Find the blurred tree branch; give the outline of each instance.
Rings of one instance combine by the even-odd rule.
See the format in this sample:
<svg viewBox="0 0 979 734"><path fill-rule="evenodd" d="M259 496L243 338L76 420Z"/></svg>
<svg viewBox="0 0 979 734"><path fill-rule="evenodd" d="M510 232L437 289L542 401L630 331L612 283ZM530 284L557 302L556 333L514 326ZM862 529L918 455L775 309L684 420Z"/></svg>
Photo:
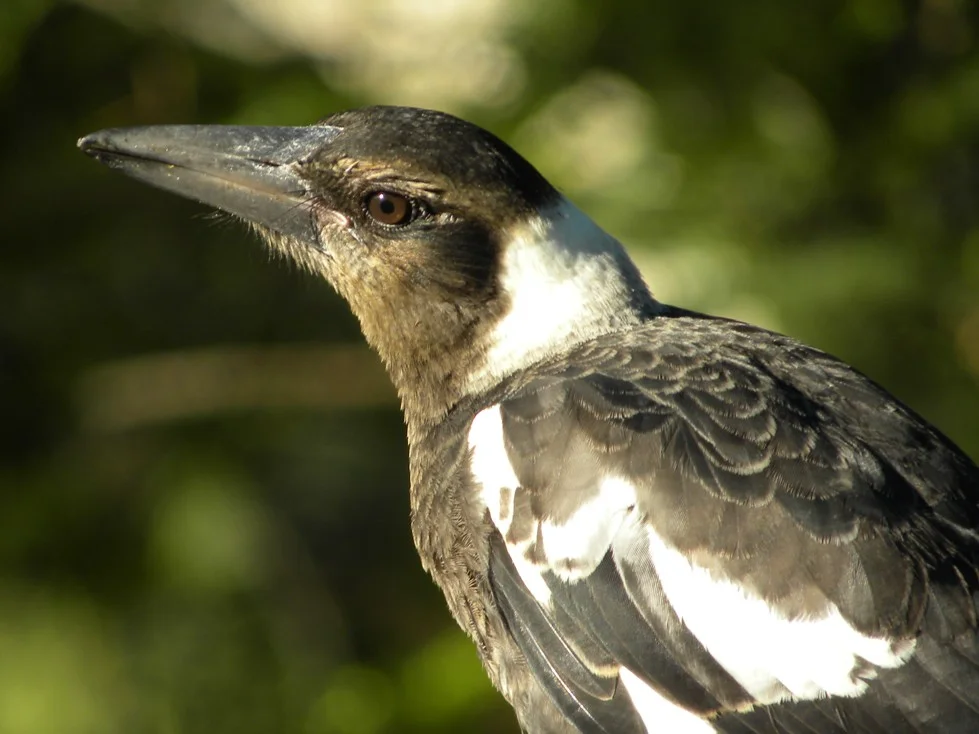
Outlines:
<svg viewBox="0 0 979 734"><path fill-rule="evenodd" d="M289 345L285 346L243 346L239 345L151 354L94 365L81 374L75 387L80 424L88 430L109 431L127 430L154 424L209 416L221 412L265 408L330 409L388 407L395 404L396 397L378 359L364 346Z"/></svg>

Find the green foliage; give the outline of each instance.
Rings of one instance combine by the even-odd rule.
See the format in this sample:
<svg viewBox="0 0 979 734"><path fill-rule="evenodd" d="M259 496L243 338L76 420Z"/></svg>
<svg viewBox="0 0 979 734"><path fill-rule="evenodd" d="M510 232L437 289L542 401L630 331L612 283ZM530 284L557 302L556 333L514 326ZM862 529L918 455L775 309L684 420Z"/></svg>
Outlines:
<svg viewBox="0 0 979 734"><path fill-rule="evenodd" d="M884 0L802 4L765 0L708 3L479 0L452 4L303 2L85 0L84 5L10 0L0 4L0 174L4 232L0 271L0 448L0 730L6 734L216 733L379 734L386 732L516 731L514 721L415 559L408 529L406 454L397 403L343 304L323 283L270 260L240 226L101 169L74 149L75 138L101 127L168 122L306 123L339 108L372 101L434 105L464 114L509 139L598 221L626 242L662 300L757 322L798 336L855 363L979 457L979 6L970 2L912 3Z"/></svg>

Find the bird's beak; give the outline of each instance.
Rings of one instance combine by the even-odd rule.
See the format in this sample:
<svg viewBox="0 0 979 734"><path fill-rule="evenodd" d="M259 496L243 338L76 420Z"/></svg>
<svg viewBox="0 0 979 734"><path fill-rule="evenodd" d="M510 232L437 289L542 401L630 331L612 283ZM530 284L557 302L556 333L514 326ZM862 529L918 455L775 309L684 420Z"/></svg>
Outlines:
<svg viewBox="0 0 979 734"><path fill-rule="evenodd" d="M306 183L300 175L300 164L336 138L341 129L325 125L301 127L198 126L177 125L111 129L96 132L78 140L81 150L107 165L153 185L218 208L279 233L309 242L318 242L318 228L313 220Z"/></svg>

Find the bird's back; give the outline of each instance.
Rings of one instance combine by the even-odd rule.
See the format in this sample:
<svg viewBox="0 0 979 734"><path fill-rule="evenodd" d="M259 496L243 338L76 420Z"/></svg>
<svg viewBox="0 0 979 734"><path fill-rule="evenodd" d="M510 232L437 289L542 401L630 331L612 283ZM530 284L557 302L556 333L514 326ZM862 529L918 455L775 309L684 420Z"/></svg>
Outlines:
<svg viewBox="0 0 979 734"><path fill-rule="evenodd" d="M796 341L739 323L676 312L658 317L645 326L607 335L529 370L484 399L467 432L468 451L454 484L483 517L471 541L484 544L490 582L489 614L501 614L508 634L520 652L504 662L500 677L531 676L581 732L677 731L766 732L979 732L979 648L976 613L979 606L978 469L947 439L878 386L843 363ZM551 731L549 710L518 710L529 732Z"/></svg>

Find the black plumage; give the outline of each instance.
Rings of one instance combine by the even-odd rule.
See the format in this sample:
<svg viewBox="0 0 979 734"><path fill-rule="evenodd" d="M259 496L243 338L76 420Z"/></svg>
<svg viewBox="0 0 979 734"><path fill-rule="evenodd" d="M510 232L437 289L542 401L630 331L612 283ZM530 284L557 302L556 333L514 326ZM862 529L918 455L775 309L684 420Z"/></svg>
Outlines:
<svg viewBox="0 0 979 734"><path fill-rule="evenodd" d="M401 108L370 108L341 113L312 128L155 128L100 132L81 141L82 149L129 174L230 211L252 222L274 247L327 278L347 300L388 368L404 405L410 451L412 532L424 566L441 586L455 620L474 640L491 679L509 700L526 732L882 732L979 732L979 469L945 437L882 388L840 361L779 334L662 305L653 298L621 246L575 209L514 151L485 131L441 113ZM378 219L377 195L405 216Z"/></svg>
<svg viewBox="0 0 979 734"><path fill-rule="evenodd" d="M832 602L860 632L918 641L921 649L909 665L879 673L865 698L836 700L828 710L825 701L771 707L762 714L735 714L737 722L774 721L774 731L878 731L876 719L861 723L858 715L874 700L886 731L974 731L979 725L979 660L975 618L979 548L974 532L979 473L966 456L878 386L839 361L789 339L742 324L681 314L662 314L641 329L612 334L534 370L533 382L492 398L501 404L508 451L521 481L537 490L531 504L539 517L550 516L583 487L596 487L597 477L582 476L589 470L631 476L643 489L638 510L645 521L686 554L711 557L718 573L736 580L791 618ZM587 579L569 584L549 574L555 613L526 613L516 597L530 593L501 569L507 560L497 544L491 546L491 581L511 629L520 629L520 647L536 669L552 652L534 637L537 627L552 627L593 673L588 681L578 669L551 686L568 713L597 706L591 731L631 731L617 722L597 689L612 661L642 673L684 708L716 716L719 731L729 731L725 711L744 707L752 698L717 665L666 604L643 547L615 545ZM929 706L941 709L941 726L927 719Z"/></svg>

